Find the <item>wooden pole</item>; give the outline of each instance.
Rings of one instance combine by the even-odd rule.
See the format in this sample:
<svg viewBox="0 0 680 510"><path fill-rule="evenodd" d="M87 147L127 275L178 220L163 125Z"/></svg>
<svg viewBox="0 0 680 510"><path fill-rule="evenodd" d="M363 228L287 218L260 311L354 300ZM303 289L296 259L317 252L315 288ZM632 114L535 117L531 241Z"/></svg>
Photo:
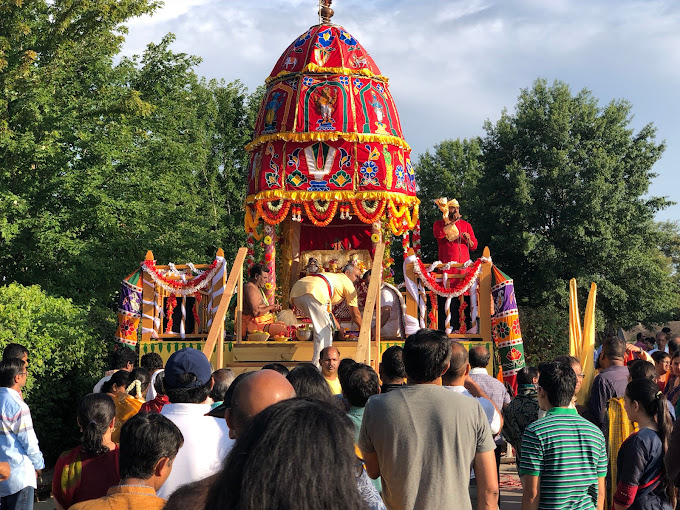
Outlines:
<svg viewBox="0 0 680 510"><path fill-rule="evenodd" d="M483 262L481 272L479 284L479 297L478 301L480 324L480 335L483 341L492 342L491 327L491 284L492 274L491 276L492 264L489 262ZM490 258L490 250L486 246L483 251L483 257Z"/></svg>
<svg viewBox="0 0 680 510"><path fill-rule="evenodd" d="M413 297L409 292L406 292L406 313L411 316L414 317L419 321L420 320L419 316L418 299ZM405 272L405 281L407 278L411 281L417 284L416 275L413 262L406 265ZM415 254L414 249L409 248L407 255L409 257Z"/></svg>
<svg viewBox="0 0 680 510"><path fill-rule="evenodd" d="M155 284L149 275L146 271L142 271L142 317L141 321L142 327L142 342L147 342L151 340L151 332L154 328L155 307L153 303L155 302ZM145 257L145 261L153 261L154 257L152 251L148 250ZM161 325L161 331L158 333L162 333L162 322Z"/></svg>
<svg viewBox="0 0 680 510"><path fill-rule="evenodd" d="M242 327L243 295L243 268L241 264L238 275L237 290L237 303L235 315L236 327L237 343L241 343L243 334Z"/></svg>
<svg viewBox="0 0 680 510"><path fill-rule="evenodd" d="M381 242L376 245L371 271L371 280L368 290L363 314L362 321L355 357L356 361L370 365L370 349L371 323L374 313L374 309L376 305L376 299L379 303L379 291L381 284L382 264L385 247L385 243Z"/></svg>
<svg viewBox="0 0 680 510"><path fill-rule="evenodd" d="M212 353L218 342L218 337L224 335L224 322L228 308L229 303L237 286L239 275L242 277L242 271L247 253L247 249L242 247L239 251L230 272L229 278L226 283L218 308L216 312L203 349L203 353L210 359Z"/></svg>

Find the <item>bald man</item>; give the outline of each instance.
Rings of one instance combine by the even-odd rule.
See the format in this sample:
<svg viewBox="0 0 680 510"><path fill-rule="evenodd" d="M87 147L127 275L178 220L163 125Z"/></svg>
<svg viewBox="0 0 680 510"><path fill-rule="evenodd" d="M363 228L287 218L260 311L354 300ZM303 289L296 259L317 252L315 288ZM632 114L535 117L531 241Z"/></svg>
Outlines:
<svg viewBox="0 0 680 510"><path fill-rule="evenodd" d="M319 361L321 368L322 375L328 384L333 394L338 395L342 393L341 385L338 376L338 368L340 360L340 355L338 349L332 346L330 346L323 349L320 353Z"/></svg>
<svg viewBox="0 0 680 510"><path fill-rule="evenodd" d="M238 439L243 434L254 417L268 407L280 401L296 397L294 388L284 376L276 371L267 369L254 373L246 378L237 386L232 397L231 406L225 410L225 418L230 430L229 434L231 439Z"/></svg>
<svg viewBox="0 0 680 510"><path fill-rule="evenodd" d="M229 427L229 437L238 440L247 429L249 424L255 416L268 407L280 401L296 397L295 390L284 376L273 370L267 369L252 373L238 381L231 399L230 407L225 410L225 418ZM213 483L220 473L194 483L182 486L170 496L164 510L204 510L207 495Z"/></svg>

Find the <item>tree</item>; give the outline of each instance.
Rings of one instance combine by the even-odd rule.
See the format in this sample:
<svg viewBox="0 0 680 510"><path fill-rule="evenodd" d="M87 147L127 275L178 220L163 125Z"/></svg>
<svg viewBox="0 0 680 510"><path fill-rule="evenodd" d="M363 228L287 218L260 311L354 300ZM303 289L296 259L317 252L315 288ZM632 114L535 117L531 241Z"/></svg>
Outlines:
<svg viewBox="0 0 680 510"><path fill-rule="evenodd" d="M549 85L543 80L537 80L532 87L521 91L514 112L503 111L499 122L485 124L486 135L479 142L479 154L461 148L474 146L468 141L444 142L436 147L434 155L427 153L420 160L417 168L425 221L434 221L436 214L428 202L437 196L454 195L464 197L460 207L474 227L480 248L488 244L495 264L514 278L519 303L531 320L549 322L550 328L531 323L525 330L559 335L560 322L554 320L554 314L567 315L569 278L577 278L583 290L581 300L584 304L590 281L598 284L598 309L605 325L627 327L641 321L647 324L664 322L676 315L680 305L677 278L672 277L671 253L678 232L667 226L660 228L654 221L655 213L670 204L666 199L646 196L654 175L652 168L665 149L665 144L655 142L655 127L651 123L636 132L630 127L633 106L625 100L613 101L602 107L587 89L573 95L566 83L559 82ZM562 345L563 339L551 338L552 345ZM428 253L436 253L436 247L428 247Z"/></svg>
<svg viewBox="0 0 680 510"><path fill-rule="evenodd" d="M100 0L93 2L33 1L22 6L3 4L0 25L8 36L0 40L0 83L8 93L0 106L0 233L4 248L0 254L0 272L5 280L41 285L47 292L112 309L120 281L140 260L148 248L162 261L207 261L220 246L229 258L245 239L242 226L247 155L243 147L251 139L258 96L251 97L240 83L205 82L193 71L200 59L168 49L175 38L170 34L157 44L150 44L142 56L113 62L122 41L123 23L132 17L153 11L158 4L149 0Z"/></svg>

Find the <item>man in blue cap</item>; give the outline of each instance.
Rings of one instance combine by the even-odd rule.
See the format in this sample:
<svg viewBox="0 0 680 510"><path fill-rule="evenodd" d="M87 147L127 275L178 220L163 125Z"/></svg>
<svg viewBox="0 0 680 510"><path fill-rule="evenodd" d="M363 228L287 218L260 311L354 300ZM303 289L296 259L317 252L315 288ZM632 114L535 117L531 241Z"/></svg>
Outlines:
<svg viewBox="0 0 680 510"><path fill-rule="evenodd" d="M214 474L220 469L225 458L232 446L233 440L229 439L229 430L225 420L205 415L211 410L209 395L214 383L211 366L206 356L200 351L190 348L184 348L172 354L166 363L164 375L164 385L170 404L165 405L161 413L175 423L182 433L185 440L174 461L171 474L158 492L158 496L166 500L180 486L206 478Z"/></svg>

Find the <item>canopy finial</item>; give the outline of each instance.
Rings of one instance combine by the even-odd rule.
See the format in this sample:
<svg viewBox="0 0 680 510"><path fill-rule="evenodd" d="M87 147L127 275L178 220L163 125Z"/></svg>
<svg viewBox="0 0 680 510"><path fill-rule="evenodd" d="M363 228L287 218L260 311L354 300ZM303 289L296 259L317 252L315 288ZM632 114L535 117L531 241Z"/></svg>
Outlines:
<svg viewBox="0 0 680 510"><path fill-rule="evenodd" d="M331 6L332 0L319 0L319 18L320 24L329 23L331 22L331 18L334 14L333 8L332 10Z"/></svg>

